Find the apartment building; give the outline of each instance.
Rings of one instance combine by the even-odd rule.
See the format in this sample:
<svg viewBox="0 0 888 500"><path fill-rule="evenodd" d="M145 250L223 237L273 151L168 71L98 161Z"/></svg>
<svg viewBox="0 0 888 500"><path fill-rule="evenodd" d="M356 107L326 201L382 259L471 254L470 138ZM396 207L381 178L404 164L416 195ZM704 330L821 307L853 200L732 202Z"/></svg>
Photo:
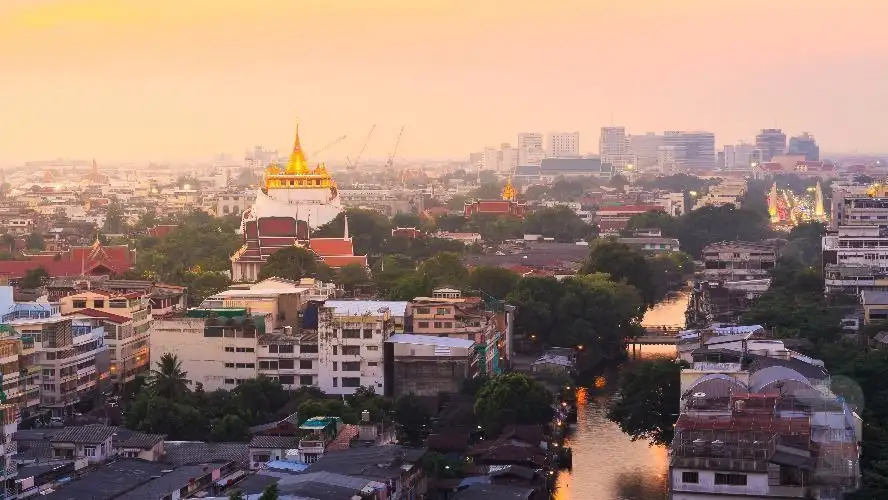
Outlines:
<svg viewBox="0 0 888 500"><path fill-rule="evenodd" d="M385 394L384 371L384 343L394 332L394 322L389 308L376 301L336 301L326 301L318 311L318 387L327 394L346 395L351 394L359 387L372 387L377 393Z"/></svg>
<svg viewBox="0 0 888 500"><path fill-rule="evenodd" d="M60 310L63 315L78 313L83 317L104 320L106 329L106 340L111 358L111 377L117 382L129 382L137 376L150 370L150 329L152 320L149 293L142 291L123 293L94 289L79 292L60 299Z"/></svg>
<svg viewBox="0 0 888 500"><path fill-rule="evenodd" d="M319 356L318 333L314 331L307 331L302 333L267 334L260 337L256 357L259 375L266 376L281 383L287 389L295 389L305 386L319 386Z"/></svg>
<svg viewBox="0 0 888 500"><path fill-rule="evenodd" d="M675 500L754 498L805 498L838 499L857 488L859 481L859 443L862 432L862 421L853 408L831 392L829 375L821 362L785 348L781 341L754 339L751 332L713 336L692 352L692 366L682 370L680 412L671 446L669 473L671 497Z"/></svg>
<svg viewBox="0 0 888 500"><path fill-rule="evenodd" d="M19 417L19 410L17 406L13 404L4 403L0 405L0 425L2 425L2 432L0 432L0 498L17 498L17 492L15 482L18 472L17 462L14 457L18 453L17 444L14 437L18 427Z"/></svg>
<svg viewBox="0 0 888 500"><path fill-rule="evenodd" d="M201 384L206 391L221 389L232 389L244 381L258 376L257 354L260 336L264 333L272 318L266 313L254 316L247 308L207 309L189 309L183 316L159 318L152 325L149 350L152 366L165 354L173 354L177 356L192 388Z"/></svg>
<svg viewBox="0 0 888 500"><path fill-rule="evenodd" d="M832 216L829 229L822 239L822 259L824 266L825 287L827 292L844 292L858 294L864 290L888 291L888 187L881 185L868 186L856 185L844 185L834 190L832 200Z"/></svg>
<svg viewBox="0 0 888 500"><path fill-rule="evenodd" d="M742 281L768 278L771 269L775 267L777 259L777 252L774 246L766 243L754 242L733 241L716 243L707 246L703 248L704 276L707 280L720 281Z"/></svg>
<svg viewBox="0 0 888 500"><path fill-rule="evenodd" d="M474 341L465 339L411 334L394 334L386 341L385 362L386 366L391 366L391 370L386 370L386 396L397 398L405 394L414 394L420 396L436 396L443 392L459 393L467 381L479 375L478 352Z"/></svg>
<svg viewBox="0 0 888 500"><path fill-rule="evenodd" d="M495 312L486 310L485 305L480 297L462 297L458 289L436 289L431 297L417 297L411 303L413 334L427 336L455 338L473 341L476 346L481 364L479 370L485 375L491 376L501 373L503 366L506 336L498 324Z"/></svg>
<svg viewBox="0 0 888 500"><path fill-rule="evenodd" d="M308 301L323 301L335 294L335 285L308 278L296 281L273 277L253 284L239 284L209 297L201 304L201 308L209 309L246 308L254 315L267 314L272 318L271 331L286 327L297 328L299 321L298 312L303 310Z"/></svg>

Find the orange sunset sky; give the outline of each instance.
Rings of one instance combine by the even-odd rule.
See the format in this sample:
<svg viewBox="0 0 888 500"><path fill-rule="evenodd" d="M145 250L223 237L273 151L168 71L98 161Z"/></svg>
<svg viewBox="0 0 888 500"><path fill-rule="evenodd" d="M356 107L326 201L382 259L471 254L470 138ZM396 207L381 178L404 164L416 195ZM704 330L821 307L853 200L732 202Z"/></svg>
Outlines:
<svg viewBox="0 0 888 500"><path fill-rule="evenodd" d="M826 151L888 151L883 115L888 106L888 0L867 0L289 0L0 0L0 161L67 157L124 160L205 158L222 151L239 157L253 143L287 149L298 117L308 151L346 133L349 140L328 153L328 159L354 154L369 127L376 122L379 131L367 151L378 159L390 149L401 124L406 126L401 152L405 156L462 157L485 146L515 141L519 131L581 131L581 151L596 152L599 127L613 122L635 133L668 129L706 129L715 132L718 145L752 139L759 127L782 127L787 133L812 132Z"/></svg>

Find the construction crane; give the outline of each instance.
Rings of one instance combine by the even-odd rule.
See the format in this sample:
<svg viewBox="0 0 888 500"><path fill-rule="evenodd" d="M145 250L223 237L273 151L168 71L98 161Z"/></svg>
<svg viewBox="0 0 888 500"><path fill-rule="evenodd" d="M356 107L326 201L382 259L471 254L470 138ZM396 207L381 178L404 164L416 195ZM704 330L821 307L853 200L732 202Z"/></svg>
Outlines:
<svg viewBox="0 0 888 500"><path fill-rule="evenodd" d="M318 150L312 152L309 156L313 158L320 153L336 145L348 137L344 135L327 144Z"/></svg>
<svg viewBox="0 0 888 500"><path fill-rule="evenodd" d="M397 137L395 144L385 164L385 169L389 169L393 166L393 161L396 155L404 130L404 126L402 126Z"/></svg>
<svg viewBox="0 0 888 500"><path fill-rule="evenodd" d="M352 170L356 169L365 150L375 130L376 126L374 123L371 128L364 141L359 153L353 163L348 157L346 158L348 165L346 170Z"/></svg>

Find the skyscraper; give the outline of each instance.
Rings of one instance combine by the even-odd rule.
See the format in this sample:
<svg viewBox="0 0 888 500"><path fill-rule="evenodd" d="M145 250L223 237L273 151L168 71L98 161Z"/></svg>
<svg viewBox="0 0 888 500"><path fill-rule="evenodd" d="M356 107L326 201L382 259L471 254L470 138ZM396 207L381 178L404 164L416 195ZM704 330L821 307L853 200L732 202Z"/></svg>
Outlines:
<svg viewBox="0 0 888 500"><path fill-rule="evenodd" d="M779 156L785 153L787 144L786 140L786 136L781 129L762 129L760 133L756 136L755 142L756 148L761 151L760 157L761 161L766 162L770 161L775 156Z"/></svg>
<svg viewBox="0 0 888 500"><path fill-rule="evenodd" d="M677 170L688 170L712 168L716 163L715 138L713 133L702 131L665 131L664 136L664 146L670 146L674 148L674 165Z"/></svg>
<svg viewBox="0 0 888 500"><path fill-rule="evenodd" d="M654 167L658 164L658 149L665 144L663 136L651 132L641 135L628 135L628 152L635 157L635 161L638 168L643 170Z"/></svg>
<svg viewBox="0 0 888 500"><path fill-rule="evenodd" d="M548 137L548 145L547 156L552 158L575 157L579 157L579 132L573 132L571 133L550 133Z"/></svg>
<svg viewBox="0 0 888 500"><path fill-rule="evenodd" d="M789 142L788 153L794 155L805 155L805 159L808 161L819 161L820 157L819 148L814 137L806 132L801 135L792 137Z"/></svg>
<svg viewBox="0 0 888 500"><path fill-rule="evenodd" d="M756 148L754 145L743 142L733 145L724 145L725 168L731 169L750 168L751 164L755 159L754 155Z"/></svg>
<svg viewBox="0 0 888 500"><path fill-rule="evenodd" d="M522 133L518 135L518 164L522 166L539 166L542 160L545 156L545 152L543 148L543 135L540 133Z"/></svg>
<svg viewBox="0 0 888 500"><path fill-rule="evenodd" d="M624 127L619 126L617 127L602 127L599 142L599 153L602 163L608 163L614 166L617 171L621 171L635 164L635 158L631 154L629 150L629 141Z"/></svg>

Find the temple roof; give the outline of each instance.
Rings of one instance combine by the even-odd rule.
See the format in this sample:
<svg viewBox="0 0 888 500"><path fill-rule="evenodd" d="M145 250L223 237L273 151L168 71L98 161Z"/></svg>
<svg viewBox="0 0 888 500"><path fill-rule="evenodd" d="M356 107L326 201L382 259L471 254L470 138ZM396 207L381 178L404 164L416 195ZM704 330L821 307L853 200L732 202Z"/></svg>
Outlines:
<svg viewBox="0 0 888 500"><path fill-rule="evenodd" d="M303 151L301 145L299 134L299 128L297 124L293 148L285 172L288 175L306 175L310 173L309 167Z"/></svg>

